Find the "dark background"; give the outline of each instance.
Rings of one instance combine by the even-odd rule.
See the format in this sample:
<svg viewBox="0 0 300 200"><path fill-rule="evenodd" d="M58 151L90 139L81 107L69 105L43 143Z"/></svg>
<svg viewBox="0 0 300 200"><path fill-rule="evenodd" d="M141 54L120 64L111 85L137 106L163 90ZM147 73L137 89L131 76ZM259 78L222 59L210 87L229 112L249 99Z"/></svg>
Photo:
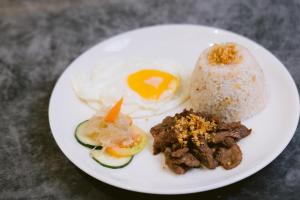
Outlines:
<svg viewBox="0 0 300 200"><path fill-rule="evenodd" d="M50 1L18 0L0 0L0 182L0 199L117 199L121 198L142 199L283 199L300 199L300 134L299 128L289 145L276 160L259 172L246 179L232 185L211 191L191 195L165 196L149 195L131 192L113 187L96 180L79 170L65 157L56 144L51 134L48 122L48 105L51 92L59 76L72 60L90 47L107 38L123 32L145 26L158 24L179 23L200 24L227 29L243 35L261 44L278 57L289 70L296 82L298 89L300 85L300 24L300 1L265 1L215 0L206 1L188 0L104 0L100 1L92 0L54 0Z"/></svg>

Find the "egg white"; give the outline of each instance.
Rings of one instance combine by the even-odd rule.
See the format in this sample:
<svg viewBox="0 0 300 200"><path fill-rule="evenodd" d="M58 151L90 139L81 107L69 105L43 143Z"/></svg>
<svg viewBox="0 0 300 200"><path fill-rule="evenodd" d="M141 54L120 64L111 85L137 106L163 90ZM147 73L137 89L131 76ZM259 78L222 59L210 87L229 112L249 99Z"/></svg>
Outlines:
<svg viewBox="0 0 300 200"><path fill-rule="evenodd" d="M149 117L163 113L176 107L188 99L189 94L188 92L190 71L185 69L184 67L174 61L166 60L147 61L143 60L130 60L122 61L115 59L110 59L108 60L104 60L96 66L90 72L77 74L72 77L72 84L76 95L89 106L97 111L101 111L103 108L112 106L119 98L123 97L124 100L122 108L122 112L129 115L134 118ZM167 72L179 78L180 79L178 88L176 92L160 100L148 100L143 98L138 94L129 88L127 84L127 76L142 69L155 69Z"/></svg>

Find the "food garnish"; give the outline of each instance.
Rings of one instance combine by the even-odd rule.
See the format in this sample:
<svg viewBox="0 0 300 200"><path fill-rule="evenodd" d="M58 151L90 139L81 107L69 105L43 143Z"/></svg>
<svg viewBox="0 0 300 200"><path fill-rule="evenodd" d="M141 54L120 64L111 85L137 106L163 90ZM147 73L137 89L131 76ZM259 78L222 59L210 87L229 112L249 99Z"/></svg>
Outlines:
<svg viewBox="0 0 300 200"><path fill-rule="evenodd" d="M218 65L239 64L238 63L241 61L242 57L238 55L238 52L235 45L232 43L229 43L225 44L215 44L212 48L208 55L208 58L209 64L213 66Z"/></svg>
<svg viewBox="0 0 300 200"><path fill-rule="evenodd" d="M115 122L116 118L117 119L120 112L123 101L123 98L121 98L121 99L117 101L117 102L111 109L107 114L104 119L107 122L111 122L111 123Z"/></svg>
<svg viewBox="0 0 300 200"><path fill-rule="evenodd" d="M111 155L115 156L116 157L124 157L137 154L138 153L143 150L147 142L147 136L144 134L140 134L135 140L133 143L129 144L125 144L117 146L107 147L106 151Z"/></svg>
<svg viewBox="0 0 300 200"><path fill-rule="evenodd" d="M106 167L115 168L120 168L126 166L132 160L133 156L137 154L143 150L147 143L147 135L139 128L132 123L132 119L127 115L122 114L120 111L122 106L123 98L119 99L115 105L109 110L105 116L101 116L97 115L92 117L92 118L81 123L77 127L75 133L75 137L79 143L89 148L92 148L91 157L102 165Z"/></svg>
<svg viewBox="0 0 300 200"><path fill-rule="evenodd" d="M181 116L175 117L175 124L174 128L177 135L178 142L184 146L186 146L190 138L191 140L195 145L200 146L200 142L198 137L199 135L203 137L208 140L211 138L210 133L211 132L215 130L217 126L215 122L213 121L209 121L199 115L191 114L186 116Z"/></svg>

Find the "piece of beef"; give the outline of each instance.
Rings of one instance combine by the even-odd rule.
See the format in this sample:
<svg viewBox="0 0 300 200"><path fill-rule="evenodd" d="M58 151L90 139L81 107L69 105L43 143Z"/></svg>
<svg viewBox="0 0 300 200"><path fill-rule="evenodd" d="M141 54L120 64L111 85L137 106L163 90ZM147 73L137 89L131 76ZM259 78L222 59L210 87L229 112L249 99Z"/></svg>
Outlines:
<svg viewBox="0 0 300 200"><path fill-rule="evenodd" d="M218 124L218 128L220 131L224 131L231 130L239 126L240 122L236 122L228 123L221 122Z"/></svg>
<svg viewBox="0 0 300 200"><path fill-rule="evenodd" d="M222 142L225 146L229 148L230 147L236 144L235 140L233 138L229 137L225 137L224 141Z"/></svg>
<svg viewBox="0 0 300 200"><path fill-rule="evenodd" d="M213 135L211 139L211 142L215 144L223 143L226 146L232 146L227 142L233 142L227 138L231 138L235 140L236 142L241 139L247 136L251 133L251 129L249 129L243 125L239 122L232 122L234 123L230 123L224 124L226 123L221 123L218 128L218 131L214 134ZM226 139L227 141L224 140Z"/></svg>
<svg viewBox="0 0 300 200"><path fill-rule="evenodd" d="M240 139L245 137L249 135L251 133L251 129L249 129L240 122L237 122L225 123L222 122L218 124L218 130L221 131L233 131L237 134L239 134Z"/></svg>
<svg viewBox="0 0 300 200"><path fill-rule="evenodd" d="M218 163L215 159L214 161L213 153L214 155L214 150L209 147L206 142L203 138L202 138L198 140L200 140L200 146L198 146L194 145L191 151L192 151L192 153L199 161L200 159L201 164L202 164L206 167L210 169L213 169L217 167L218 165Z"/></svg>
<svg viewBox="0 0 300 200"><path fill-rule="evenodd" d="M213 135L211 139L211 142L215 144L224 143L222 142L226 139L224 138L230 137L236 140L242 139L241 138L240 134L235 131L233 131L227 130L229 131L224 131L218 132Z"/></svg>
<svg viewBox="0 0 300 200"><path fill-rule="evenodd" d="M173 129L172 127L173 127L175 122L173 118L171 117L166 117L163 121L163 122L151 128L150 132L152 135L154 139L153 148L153 153L156 154L160 153L165 151L165 148L177 142L177 135Z"/></svg>
<svg viewBox="0 0 300 200"><path fill-rule="evenodd" d="M171 156L175 158L177 158L181 157L189 151L189 148L185 147L185 148L178 149L175 151L171 152Z"/></svg>
<svg viewBox="0 0 300 200"><path fill-rule="evenodd" d="M185 173L188 169L198 167L200 166L200 162L190 153L188 153L188 148L186 148L180 149L174 152L171 151L171 148L166 148L164 153L165 155L165 161L168 167L173 171L178 174L180 174Z"/></svg>
<svg viewBox="0 0 300 200"><path fill-rule="evenodd" d="M173 158L172 156L173 163L181 165L184 165L190 168L196 168L200 166L200 161L195 158L191 153L187 153L182 156L183 157L177 158Z"/></svg>
<svg viewBox="0 0 300 200"><path fill-rule="evenodd" d="M164 152L165 158L165 162L166 164L169 168L170 169L177 174L184 174L188 169L188 167L174 163L172 158L171 155L172 152L170 148L166 148Z"/></svg>
<svg viewBox="0 0 300 200"><path fill-rule="evenodd" d="M247 128L247 127L241 124L239 124L241 125L237 127L233 130L236 132L240 135L241 138L240 139L247 137L251 132L252 130Z"/></svg>
<svg viewBox="0 0 300 200"><path fill-rule="evenodd" d="M234 145L233 145L229 148L219 147L216 152L215 157L215 158L226 170L231 169L239 165L242 159L242 153L238 145L236 144Z"/></svg>

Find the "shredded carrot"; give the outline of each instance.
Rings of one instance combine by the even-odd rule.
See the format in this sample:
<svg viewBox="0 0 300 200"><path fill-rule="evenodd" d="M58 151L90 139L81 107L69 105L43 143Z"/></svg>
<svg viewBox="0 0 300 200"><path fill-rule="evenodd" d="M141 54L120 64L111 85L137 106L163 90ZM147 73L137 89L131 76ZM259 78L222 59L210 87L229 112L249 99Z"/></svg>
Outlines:
<svg viewBox="0 0 300 200"><path fill-rule="evenodd" d="M114 106L110 109L104 119L106 122L110 122L112 123L118 118L121 108L123 101L123 96L122 98L118 100Z"/></svg>

